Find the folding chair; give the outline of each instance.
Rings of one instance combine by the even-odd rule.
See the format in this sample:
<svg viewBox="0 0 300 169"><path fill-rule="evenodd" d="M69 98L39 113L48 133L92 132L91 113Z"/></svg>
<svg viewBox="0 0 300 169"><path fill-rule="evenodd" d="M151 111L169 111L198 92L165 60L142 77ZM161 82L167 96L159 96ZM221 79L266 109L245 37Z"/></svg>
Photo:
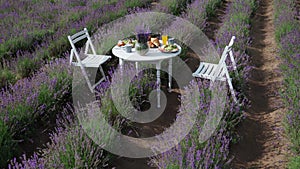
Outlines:
<svg viewBox="0 0 300 169"><path fill-rule="evenodd" d="M70 55L70 65L79 66L87 82L88 86L92 93L94 93L94 90L96 86L104 80L107 80L102 67L101 64L102 64L108 60L112 56L104 55L97 55L95 50L94 45L93 45L87 29L85 28L81 31L71 36L68 36L68 39L72 47ZM86 71L85 68L99 68L102 76L102 78L95 84L93 86L89 79ZM77 50L75 46L75 44L83 39L87 39L84 54L86 56L82 61ZM75 55L77 62L74 62L73 59L74 55ZM88 54L90 48L92 52L92 54Z"/></svg>
<svg viewBox="0 0 300 169"><path fill-rule="evenodd" d="M234 60L232 49L233 44L235 39L235 35L234 37L233 35L228 46L226 46L223 52L220 60L218 64L207 63L205 62L201 62L198 68L192 75L195 77L197 77L211 80L212 81L211 85L215 80L226 81L227 81L234 101L237 103L238 103L232 84L227 67L226 62L225 63L228 54L229 54L231 61L233 65L233 68L237 76L237 69L236 64Z"/></svg>

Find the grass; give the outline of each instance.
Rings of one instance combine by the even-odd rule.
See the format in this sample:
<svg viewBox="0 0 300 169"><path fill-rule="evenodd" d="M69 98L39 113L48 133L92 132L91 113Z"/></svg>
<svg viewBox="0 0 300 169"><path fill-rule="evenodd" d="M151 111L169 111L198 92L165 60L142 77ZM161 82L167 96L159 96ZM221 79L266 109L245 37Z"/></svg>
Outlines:
<svg viewBox="0 0 300 169"><path fill-rule="evenodd" d="M14 83L18 80L17 79L15 75L14 72L13 72L7 68L3 68L5 69L0 70L0 86L5 86L9 84L7 83Z"/></svg>
<svg viewBox="0 0 300 169"><path fill-rule="evenodd" d="M29 76L39 69L45 62L57 58L64 57L66 51L69 51L70 47L69 43L66 37L79 31L78 25L83 27L87 27L90 32L94 32L97 28L99 26L121 17L125 15L134 7L142 7L148 4L151 1L145 0L137 0L131 1L127 0L117 8L120 9L111 11L107 9L118 2L114 0L112 1L104 1L96 5L102 7L107 4L108 6L103 9L105 13L88 13L84 11L77 12L71 11L62 14L55 10L42 13L47 18L44 22L51 20L47 17L55 17L51 19L59 18L59 22L55 23L46 23L51 26L44 29L35 29L31 30L24 36L19 36L13 37L3 43L0 44L0 63L9 62L10 67L3 65L0 70L4 72L0 77L1 78L0 87L3 87L10 83L13 84L18 80ZM17 58L13 60L19 50L27 54L21 54L20 58L27 57L34 58L31 61ZM14 78L11 78L10 73L14 73ZM52 3L62 3L57 0ZM23 14L26 19L30 16ZM75 5L87 5L79 3ZM38 23L44 23L39 19ZM33 21L30 17L29 21ZM92 3L92 6L97 4ZM42 3L38 1L35 3ZM8 22L9 18L5 21Z"/></svg>
<svg viewBox="0 0 300 169"><path fill-rule="evenodd" d="M17 64L17 76L20 77L28 77L33 71L37 69L37 64L35 63L37 63L36 59L27 58L23 58L22 60L21 58Z"/></svg>
<svg viewBox="0 0 300 169"><path fill-rule="evenodd" d="M292 157L289 161L287 168L290 169L299 169L300 167L300 156L294 156L296 157Z"/></svg>
<svg viewBox="0 0 300 169"><path fill-rule="evenodd" d="M282 61L281 68L280 66L284 79L283 84L284 88L281 92L281 94L284 104L287 109L286 116L284 123L285 130L292 144L291 149L293 153L291 158L289 159L288 166L289 169L295 169L300 167L300 160L299 156L300 152L300 137L299 133L300 129L300 101L299 103L300 95L299 85L300 63L299 56L300 50L299 43L300 35L299 22L295 19L294 15L296 10L294 6L294 0L286 0L284 4L278 0L274 1L275 17L275 36L276 40L279 50L279 55Z"/></svg>
<svg viewBox="0 0 300 169"><path fill-rule="evenodd" d="M2 165L1 164L5 164L7 163L7 159L11 159L16 153L16 143L12 137L12 134L9 129L7 125L5 125L1 120L0 122L0 147L1 151L0 155L0 166L4 166Z"/></svg>
<svg viewBox="0 0 300 169"><path fill-rule="evenodd" d="M208 17L214 17L216 13L216 9L222 4L222 0L212 0L210 1L209 1L207 6L206 7L206 12Z"/></svg>
<svg viewBox="0 0 300 169"><path fill-rule="evenodd" d="M160 1L160 6L165 7L169 12L170 13L174 15L179 16L186 7L187 4L191 2L190 0L164 0Z"/></svg>

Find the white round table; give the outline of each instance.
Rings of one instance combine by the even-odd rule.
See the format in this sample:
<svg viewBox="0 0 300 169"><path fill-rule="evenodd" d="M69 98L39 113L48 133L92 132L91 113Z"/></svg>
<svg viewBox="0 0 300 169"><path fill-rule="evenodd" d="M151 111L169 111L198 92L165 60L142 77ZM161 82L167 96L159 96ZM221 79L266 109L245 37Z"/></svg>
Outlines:
<svg viewBox="0 0 300 169"><path fill-rule="evenodd" d="M119 58L119 62L121 70L123 67L124 61L126 61L135 62L137 71L138 71L138 62L144 62L157 65L156 66L157 72L157 86L158 84L157 91L157 107L160 108L160 89L161 81L160 76L161 62L164 60L169 60L168 71L169 77L169 81L168 86L170 91L171 87L172 73L172 58L178 56L181 52L181 48L180 46L176 44L177 45L179 49L177 52L173 53L164 53L158 50L158 48L150 48L148 53L144 56L139 55L135 50L134 48L133 48L131 53L128 53L120 47L117 46L113 47L112 51L113 55L114 55Z"/></svg>

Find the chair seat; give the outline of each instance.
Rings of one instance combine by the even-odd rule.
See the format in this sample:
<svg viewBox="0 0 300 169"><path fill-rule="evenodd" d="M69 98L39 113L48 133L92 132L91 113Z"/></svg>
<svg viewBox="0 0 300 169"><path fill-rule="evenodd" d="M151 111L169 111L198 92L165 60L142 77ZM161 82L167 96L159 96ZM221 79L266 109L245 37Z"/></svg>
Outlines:
<svg viewBox="0 0 300 169"><path fill-rule="evenodd" d="M207 63L205 62L201 62L197 70L192 74L194 77L198 77L207 79L211 80L213 77L216 71L216 69L218 65L218 64ZM216 80L225 81L226 81L225 72L225 71L222 67L222 69L216 77Z"/></svg>
<svg viewBox="0 0 300 169"><path fill-rule="evenodd" d="M104 63L105 62L109 59L111 58L111 56L105 55L99 55L87 54L87 57L81 61L82 65L85 67L97 67L95 68L99 67L99 65ZM73 62L71 63L75 66L80 66L78 62Z"/></svg>
<svg viewBox="0 0 300 169"><path fill-rule="evenodd" d="M222 54L218 64L207 63L205 62L201 62L198 68L192 75L195 77L197 77L211 80L212 81L211 84L213 84L212 82L216 80L223 81L227 81L229 88L235 102L238 103L238 101L235 95L235 94L231 80L227 67L226 63L226 59L228 55L229 55L233 65L233 66L237 76L236 66L233 55L232 48L235 38L235 36L232 36L228 46L226 46Z"/></svg>

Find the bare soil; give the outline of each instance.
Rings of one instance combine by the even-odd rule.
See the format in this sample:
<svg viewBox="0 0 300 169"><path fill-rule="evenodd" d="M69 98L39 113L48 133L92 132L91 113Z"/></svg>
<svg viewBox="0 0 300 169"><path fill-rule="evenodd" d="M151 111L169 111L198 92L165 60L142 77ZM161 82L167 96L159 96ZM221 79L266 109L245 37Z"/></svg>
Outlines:
<svg viewBox="0 0 300 169"><path fill-rule="evenodd" d="M287 155L289 151L288 146L288 141L285 136L282 124L285 110L281 99L279 93L283 86L282 85L283 78L280 72L279 66L281 62L276 51L277 46L276 45L274 33L274 17L273 0L261 0L257 11L252 19L252 23L251 36L253 40L252 46L248 47L248 52L251 58L253 68L251 73L252 77L248 80L249 90L247 93L248 97L251 102L251 108L247 109L245 114L246 118L237 129L241 139L238 144L232 146L232 150L231 152L234 157L232 164L232 168L257 168L270 169L285 168L287 160Z"/></svg>

